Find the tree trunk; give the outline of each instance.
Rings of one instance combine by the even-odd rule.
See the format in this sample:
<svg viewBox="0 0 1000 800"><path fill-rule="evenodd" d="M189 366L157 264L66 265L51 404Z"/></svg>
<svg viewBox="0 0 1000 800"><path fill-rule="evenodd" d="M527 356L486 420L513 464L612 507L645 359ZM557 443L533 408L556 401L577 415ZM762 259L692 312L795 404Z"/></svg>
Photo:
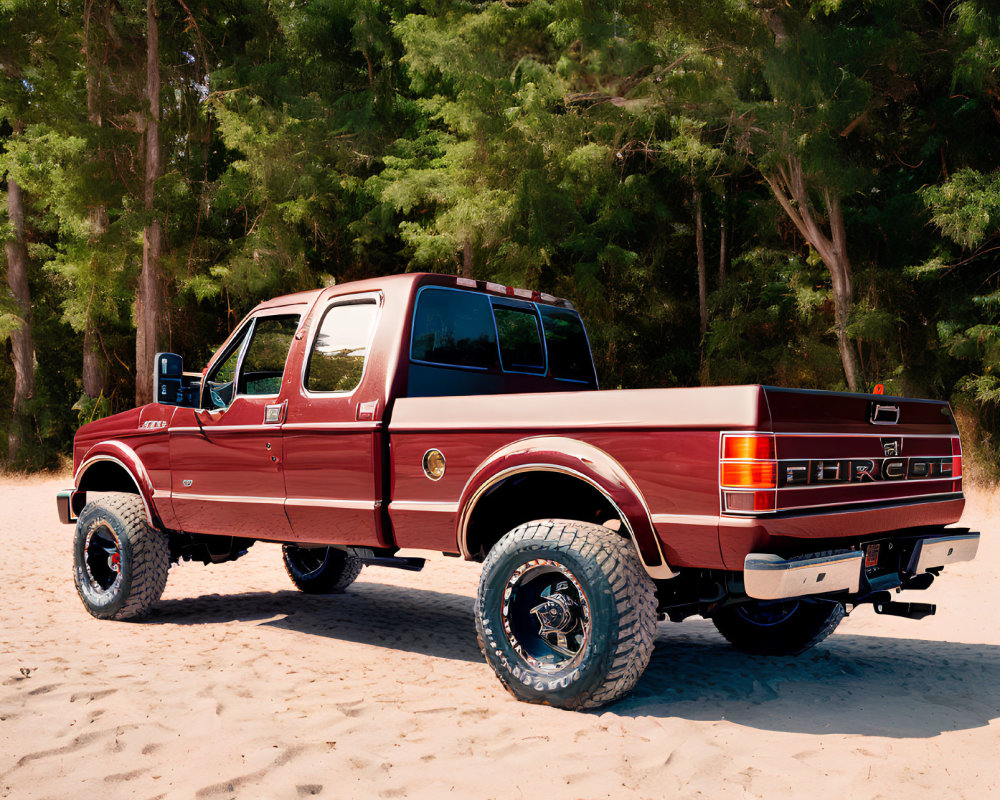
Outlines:
<svg viewBox="0 0 1000 800"><path fill-rule="evenodd" d="M839 351L848 385L852 391L860 391L859 372L856 352L848 340L847 329L850 314L853 304L853 276L846 249L846 233L839 198L825 189L824 194L830 225L833 244L832 262L835 266L829 267L833 285L836 325Z"/></svg>
<svg viewBox="0 0 1000 800"><path fill-rule="evenodd" d="M701 335L704 336L707 330L708 315L707 304L707 287L706 264L703 230L702 201L702 193L696 189L694 193L695 213L695 229L697 258L700 328Z"/></svg>
<svg viewBox="0 0 1000 800"><path fill-rule="evenodd" d="M764 175L775 197L801 234L817 252L831 274L835 312L835 323L839 351L846 381L851 391L860 391L857 357L847 338L847 327L853 303L853 278L846 245L846 232L839 198L825 187L823 193L831 235L826 235L812 214L803 176L801 160L794 156L788 156L786 165L780 165L774 174Z"/></svg>
<svg viewBox="0 0 1000 800"><path fill-rule="evenodd" d="M86 396L92 399L97 399L103 394L106 383L106 371L105 364L99 349L95 327L93 321L88 318L84 334L82 372L83 389Z"/></svg>
<svg viewBox="0 0 1000 800"><path fill-rule="evenodd" d="M161 271L162 227L159 219L154 217L144 230L142 265L136 301L135 317L137 330L136 343L136 404L141 405L152 401L154 357L159 347L164 306ZM155 182L160 173L160 147L158 130L160 83L157 14L155 0L147 0L147 71L146 98L148 105L145 127L144 209L150 213L153 208Z"/></svg>
<svg viewBox="0 0 1000 800"><path fill-rule="evenodd" d="M473 278L473 256L471 244L467 238L463 244L463 252L462 277L469 278Z"/></svg>
<svg viewBox="0 0 1000 800"><path fill-rule="evenodd" d="M726 271L727 249L727 231L726 194L724 193L722 199L723 208L720 217L720 239L718 279L720 288L725 283Z"/></svg>
<svg viewBox="0 0 1000 800"><path fill-rule="evenodd" d="M100 397L106 385L106 367L98 348L95 324L88 305L85 322L83 348L82 378L84 394L93 399ZM92 46L90 35L93 7L93 0L87 0L84 5L84 51L85 61L87 113L90 124L99 129L102 125L102 118L99 101L99 76L92 54ZM106 207L101 203L90 209L91 245L96 246L108 227L108 216Z"/></svg>
<svg viewBox="0 0 1000 800"><path fill-rule="evenodd" d="M5 248L7 263L7 281L18 308L21 323L11 334L12 356L15 378L11 425L8 434L8 462L13 463L21 446L26 401L34 395L34 352L31 325L31 304L27 273L28 259L25 239L23 202L20 187L14 178L8 176L8 190L7 194L8 212L13 232L13 239L6 241Z"/></svg>
<svg viewBox="0 0 1000 800"><path fill-rule="evenodd" d="M93 399L100 397L106 387L107 375L106 362L100 350L96 326L88 304L85 323L83 349L82 379L84 392L87 396ZM108 223L107 209L102 204L90 211L91 235L91 243L96 246L97 242L107 229Z"/></svg>

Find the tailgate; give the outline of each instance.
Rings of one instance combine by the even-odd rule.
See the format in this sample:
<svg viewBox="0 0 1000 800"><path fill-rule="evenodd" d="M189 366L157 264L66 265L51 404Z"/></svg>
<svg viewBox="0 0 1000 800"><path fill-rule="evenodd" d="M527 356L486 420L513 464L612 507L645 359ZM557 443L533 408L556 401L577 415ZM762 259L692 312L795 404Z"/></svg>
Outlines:
<svg viewBox="0 0 1000 800"><path fill-rule="evenodd" d="M962 469L960 441L948 403L872 395L804 391L764 387L774 434L775 457L778 463L775 513L805 513L841 505L881 505L931 501L962 493Z"/></svg>

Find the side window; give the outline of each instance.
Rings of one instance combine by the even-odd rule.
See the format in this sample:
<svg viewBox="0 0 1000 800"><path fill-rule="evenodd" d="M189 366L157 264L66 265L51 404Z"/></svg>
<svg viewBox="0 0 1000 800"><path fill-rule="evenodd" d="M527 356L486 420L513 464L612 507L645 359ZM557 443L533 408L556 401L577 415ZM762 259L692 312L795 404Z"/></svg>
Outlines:
<svg viewBox="0 0 1000 800"><path fill-rule="evenodd" d="M576 313L563 309L539 305L549 359L550 372L555 378L585 382L593 382L594 377L591 352L582 321Z"/></svg>
<svg viewBox="0 0 1000 800"><path fill-rule="evenodd" d="M494 302L493 309L496 321L502 367L505 371L514 372L545 373L545 354L542 343L536 314L533 306L524 307L504 305Z"/></svg>
<svg viewBox="0 0 1000 800"><path fill-rule="evenodd" d="M469 292L432 288L426 288L420 292L414 317L411 351L411 360L446 365L488 369L497 365L497 349L495 328L489 299L485 295Z"/></svg>
<svg viewBox="0 0 1000 800"><path fill-rule="evenodd" d="M377 305L373 299L359 302L344 303L330 307L323 316L309 358L304 386L311 392L346 392L355 389L361 381L377 310Z"/></svg>
<svg viewBox="0 0 1000 800"><path fill-rule="evenodd" d="M299 322L299 315L261 317L256 319L250 343L243 359L238 390L238 394L255 395L275 395L280 392L282 376L293 338Z"/></svg>
<svg viewBox="0 0 1000 800"><path fill-rule="evenodd" d="M251 322L234 338L227 352L220 361L206 377L205 386L205 397L203 397L203 407L214 409L226 408L231 404L235 391L235 379L239 358L252 327Z"/></svg>

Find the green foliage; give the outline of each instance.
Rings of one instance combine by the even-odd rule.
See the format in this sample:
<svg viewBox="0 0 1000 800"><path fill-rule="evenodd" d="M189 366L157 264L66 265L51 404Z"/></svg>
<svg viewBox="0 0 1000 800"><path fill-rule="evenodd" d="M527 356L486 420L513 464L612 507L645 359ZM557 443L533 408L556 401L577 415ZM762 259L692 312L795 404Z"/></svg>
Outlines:
<svg viewBox="0 0 1000 800"><path fill-rule="evenodd" d="M711 324L706 340L706 359L701 371L702 382L716 384L767 383L806 388L843 388L839 357L834 342L827 336L829 323L823 309L829 302L829 281L822 267L810 266L781 251L758 248L747 252L734 261L731 279L710 297Z"/></svg>
<svg viewBox="0 0 1000 800"><path fill-rule="evenodd" d="M967 249L975 249L987 239L1000 234L1000 173L985 175L971 168L965 168L958 171L947 181L939 185L926 187L921 194L930 210L934 224L952 241Z"/></svg>

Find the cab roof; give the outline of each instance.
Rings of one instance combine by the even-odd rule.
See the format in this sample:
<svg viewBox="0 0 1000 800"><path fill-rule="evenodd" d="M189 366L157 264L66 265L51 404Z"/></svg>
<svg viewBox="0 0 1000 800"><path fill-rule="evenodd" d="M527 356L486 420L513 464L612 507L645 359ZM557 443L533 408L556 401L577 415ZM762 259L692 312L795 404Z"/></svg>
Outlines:
<svg viewBox="0 0 1000 800"><path fill-rule="evenodd" d="M535 290L516 288L497 283L451 275L432 273L402 273L339 284L334 286L310 290L279 296L260 303L253 311L291 305L311 305L325 292L332 294L339 294L344 291L357 292L372 291L385 288L392 291L411 290L417 285L439 285L450 286L569 308L574 308L569 301Z"/></svg>

